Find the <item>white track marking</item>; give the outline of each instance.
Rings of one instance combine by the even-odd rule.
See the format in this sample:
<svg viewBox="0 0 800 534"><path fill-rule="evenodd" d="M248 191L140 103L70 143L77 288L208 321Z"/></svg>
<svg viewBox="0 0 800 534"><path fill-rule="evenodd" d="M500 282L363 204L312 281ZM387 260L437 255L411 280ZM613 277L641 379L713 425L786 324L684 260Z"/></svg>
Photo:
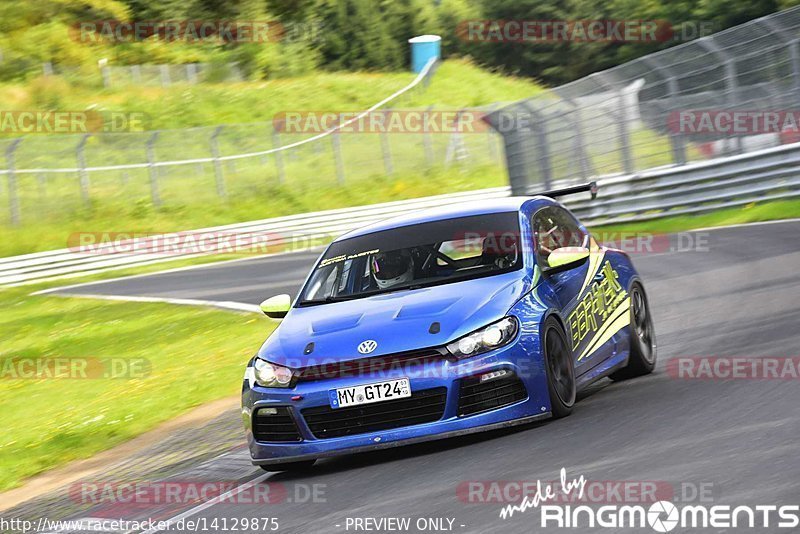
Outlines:
<svg viewBox="0 0 800 534"><path fill-rule="evenodd" d="M154 303L166 303L178 305L185 305L220 308L228 310L262 314L260 307L253 304L244 303L233 301L216 301L197 299L189 299L158 297L128 296L105 295L95 294L59 294L60 297L71 297L88 298L101 300L118 301L143 302Z"/></svg>

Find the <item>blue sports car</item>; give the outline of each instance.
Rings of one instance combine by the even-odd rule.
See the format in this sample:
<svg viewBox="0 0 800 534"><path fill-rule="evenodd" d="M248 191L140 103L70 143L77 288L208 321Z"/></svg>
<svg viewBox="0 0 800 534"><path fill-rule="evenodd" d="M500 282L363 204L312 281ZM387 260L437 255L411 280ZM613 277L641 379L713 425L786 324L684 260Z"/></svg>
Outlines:
<svg viewBox="0 0 800 534"><path fill-rule="evenodd" d="M312 270L295 300L284 294L261 303L265 314L283 321L247 365L243 387L243 417L253 463L270 472L306 468L319 458L449 437L571 414L578 390L605 376L618 380L652 372L656 359L655 335L644 286L626 253L602 246L569 211L552 196L514 197L419 212L387 220L346 234L329 245Z"/></svg>

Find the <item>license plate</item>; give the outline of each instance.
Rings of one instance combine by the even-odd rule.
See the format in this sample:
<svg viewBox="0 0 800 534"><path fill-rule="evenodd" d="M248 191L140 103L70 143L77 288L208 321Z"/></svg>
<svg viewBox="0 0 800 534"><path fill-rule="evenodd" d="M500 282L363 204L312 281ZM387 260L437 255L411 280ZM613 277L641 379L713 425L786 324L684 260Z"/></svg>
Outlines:
<svg viewBox="0 0 800 534"><path fill-rule="evenodd" d="M339 408L367 404L396 399L411 397L411 390L408 377L400 379L350 387L329 390L330 400L330 406L333 408Z"/></svg>

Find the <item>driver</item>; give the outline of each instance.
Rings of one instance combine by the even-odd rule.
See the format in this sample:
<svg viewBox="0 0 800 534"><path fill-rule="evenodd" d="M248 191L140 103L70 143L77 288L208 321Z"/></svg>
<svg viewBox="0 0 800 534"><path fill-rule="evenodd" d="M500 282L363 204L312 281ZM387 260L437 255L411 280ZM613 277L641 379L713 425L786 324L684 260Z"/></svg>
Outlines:
<svg viewBox="0 0 800 534"><path fill-rule="evenodd" d="M414 276L414 262L410 252L406 249L397 250L377 253L371 256L370 261L370 271L379 288L385 290L402 284L406 284L412 281Z"/></svg>

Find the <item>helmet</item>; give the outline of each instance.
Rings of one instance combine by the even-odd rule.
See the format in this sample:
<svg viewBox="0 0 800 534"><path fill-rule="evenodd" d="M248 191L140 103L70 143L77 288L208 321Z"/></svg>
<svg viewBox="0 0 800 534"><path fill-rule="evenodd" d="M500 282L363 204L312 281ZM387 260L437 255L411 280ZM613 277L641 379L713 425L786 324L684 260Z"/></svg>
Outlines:
<svg viewBox="0 0 800 534"><path fill-rule="evenodd" d="M377 284L380 289L387 289L403 283L407 283L413 280L414 272L414 262L409 252L404 249L391 251L377 253L371 256L370 263L370 270Z"/></svg>

